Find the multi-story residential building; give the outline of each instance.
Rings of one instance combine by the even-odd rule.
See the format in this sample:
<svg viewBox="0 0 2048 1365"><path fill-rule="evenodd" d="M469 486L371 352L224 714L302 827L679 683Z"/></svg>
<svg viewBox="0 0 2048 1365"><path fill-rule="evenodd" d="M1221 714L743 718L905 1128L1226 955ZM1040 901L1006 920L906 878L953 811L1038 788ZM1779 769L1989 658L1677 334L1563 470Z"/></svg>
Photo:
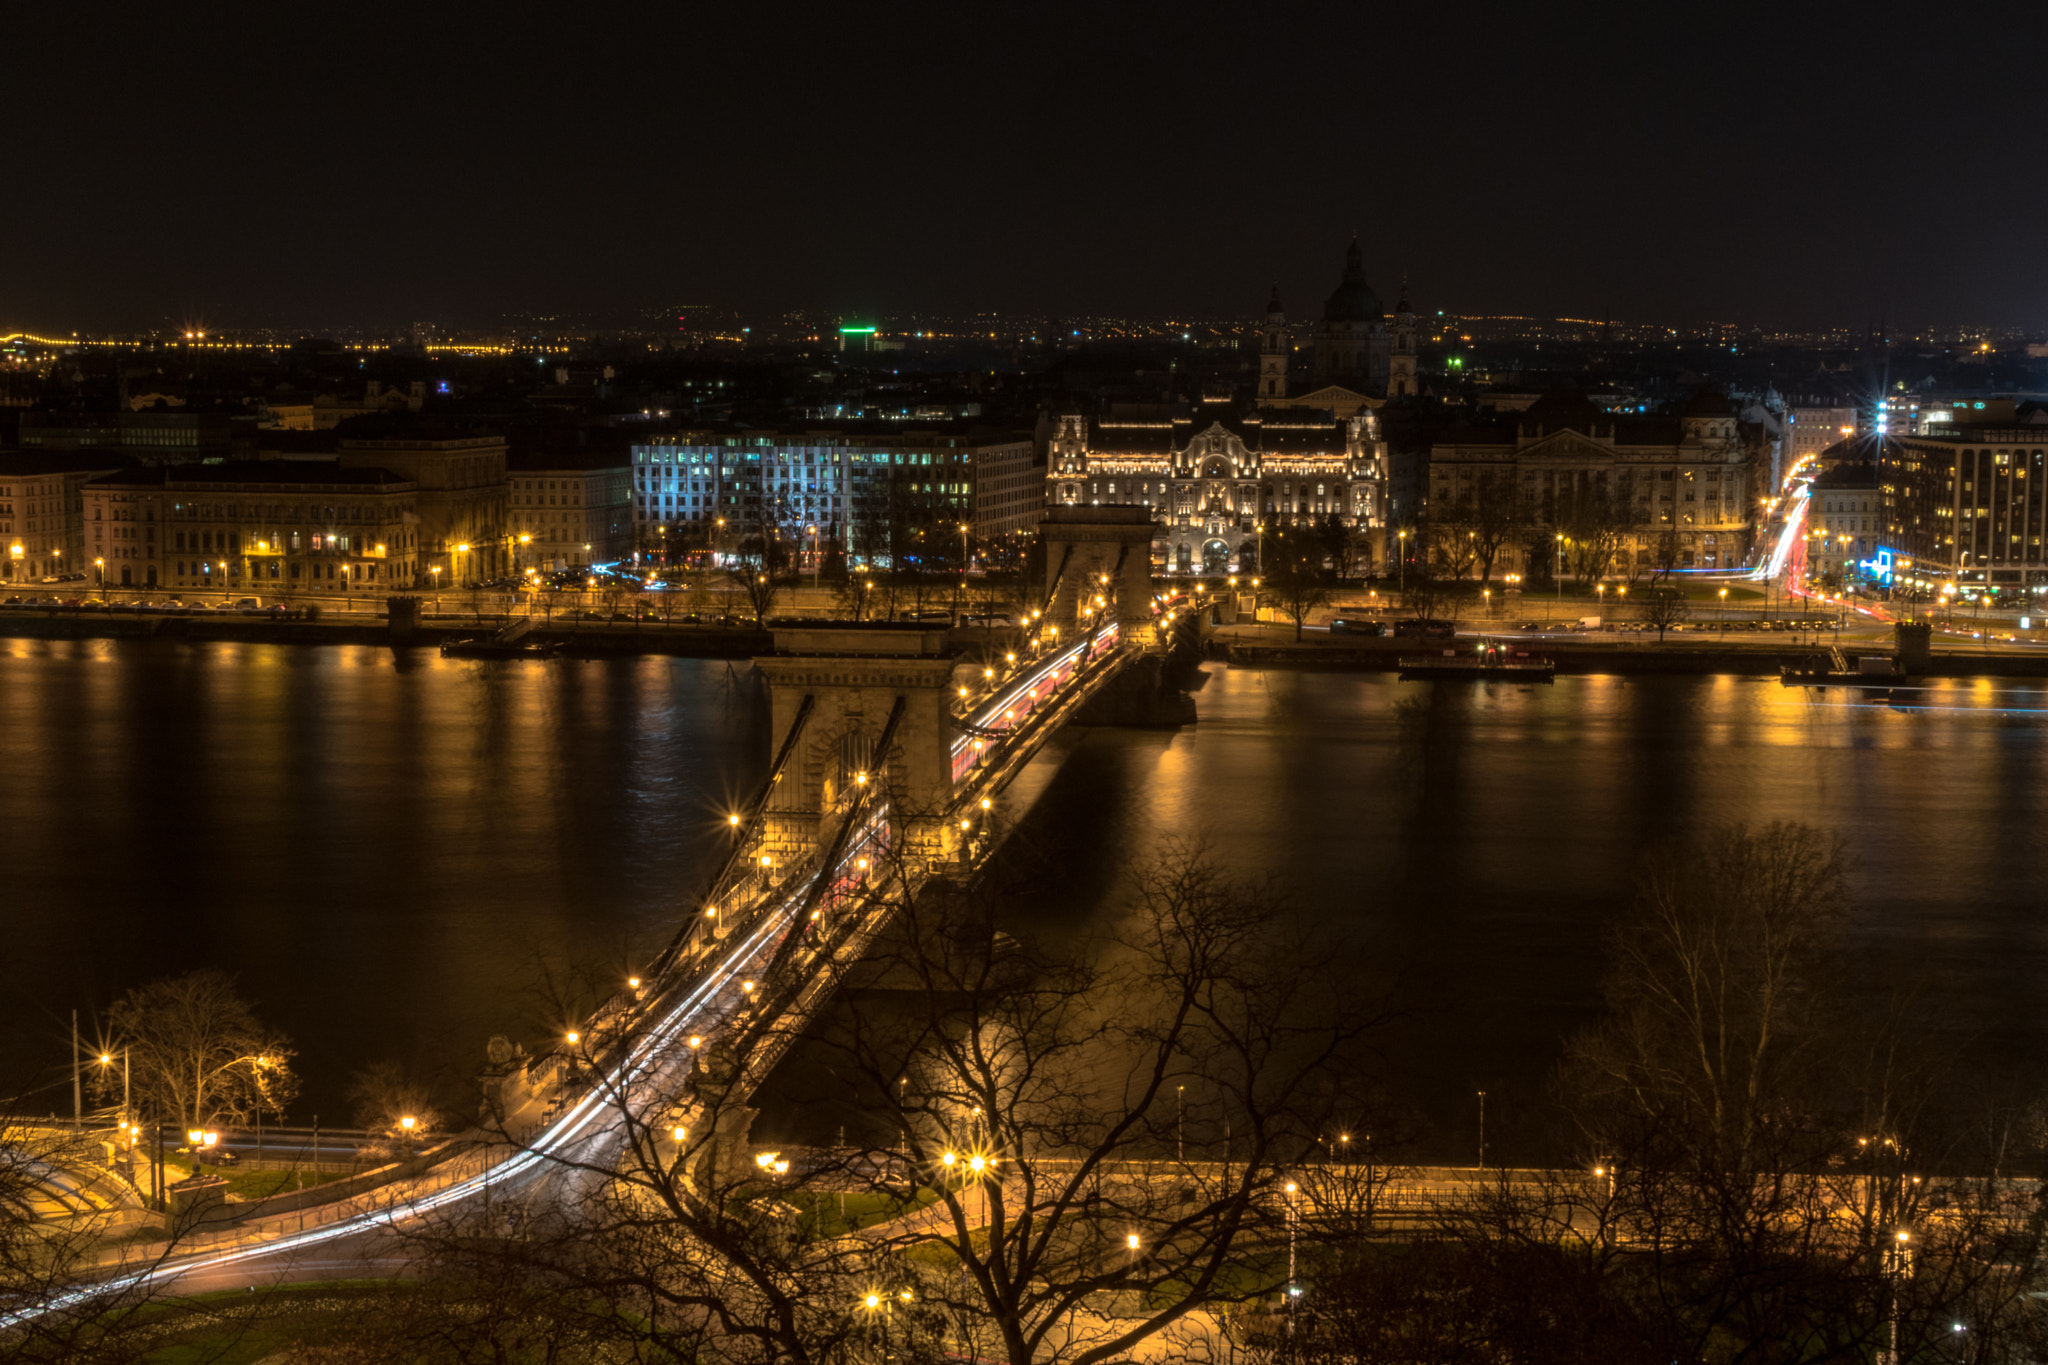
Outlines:
<svg viewBox="0 0 2048 1365"><path fill-rule="evenodd" d="M89 562L108 586L259 593L403 589L418 583L418 488L403 476L383 469L346 466L335 460L266 460L197 464L136 466L104 475L84 485L83 504Z"/></svg>
<svg viewBox="0 0 2048 1365"><path fill-rule="evenodd" d="M420 583L424 586L469 584L510 574L515 546L508 517L507 443L503 435L481 435L400 413L356 418L339 426L339 463L345 468L386 470L415 486Z"/></svg>
<svg viewBox="0 0 2048 1365"><path fill-rule="evenodd" d="M1074 412L1060 416L1047 459L1048 502L1059 505L1140 505L1152 509L1158 525L1151 552L1159 572L1217 574L1251 569L1262 530L1333 517L1352 531L1383 532L1385 524L1387 454L1377 415L1369 411L1345 419L1310 410L1243 407L1220 395L1189 406L1123 410L1095 420Z"/></svg>
<svg viewBox="0 0 2048 1365"><path fill-rule="evenodd" d="M1858 414L1854 407L1804 405L1794 403L1787 414L1790 439L1784 468L1788 470L1809 459L1817 460L1832 447L1857 433L1859 426Z"/></svg>
<svg viewBox="0 0 2048 1365"><path fill-rule="evenodd" d="M1034 533L1044 512L1046 484L1041 471L1034 465L1031 442L1019 439L979 447L973 467L971 519L975 537L990 541L1009 536L1022 536Z"/></svg>
<svg viewBox="0 0 2048 1365"><path fill-rule="evenodd" d="M1537 556L1557 563L1560 538L1597 536L1613 545L1612 567L1729 568L1745 563L1752 523L1748 504L1749 454L1738 432L1738 418L1723 395L1703 390L1674 418L1605 413L1582 395L1556 390L1525 410L1486 427L1451 431L1431 444L1427 516L1437 534L1467 518L1512 527L1504 568L1530 572Z"/></svg>
<svg viewBox="0 0 2048 1365"><path fill-rule="evenodd" d="M766 532L792 547L837 544L859 562L888 562L896 553L917 553L910 540L949 545L964 523L972 539L989 539L1035 525L1039 504L1030 485L1031 441L1024 435L965 425L937 429L843 428L782 432L738 427L701 429L660 437L633 447L632 484L637 546L645 554L707 546L726 552Z"/></svg>
<svg viewBox="0 0 2048 1365"><path fill-rule="evenodd" d="M1932 426L1929 434L1891 437L1879 443L1878 464L1886 501L1886 552L1914 560L1919 574L1952 582L1963 595L2037 594L2048 590L2048 555L2042 540L2048 533L2048 410L2029 405L1994 423L1952 421Z"/></svg>
<svg viewBox="0 0 2048 1365"><path fill-rule="evenodd" d="M537 452L511 456L509 476L509 523L516 546L517 568L567 569L623 560L633 551L632 467L621 456L608 453L566 454Z"/></svg>
<svg viewBox="0 0 2048 1365"><path fill-rule="evenodd" d="M118 468L118 460L96 460L89 454L34 451L0 453L0 582L33 582L49 576L91 568L86 552L82 488L93 478Z"/></svg>
<svg viewBox="0 0 2048 1365"><path fill-rule="evenodd" d="M1868 458L1873 447L1869 441L1853 440L1839 443L1823 453L1824 470L1811 484L1807 510L1808 566L1823 572L1838 572L1845 579L1882 577L1889 572L1889 559L1880 560L1879 552L1885 541L1886 514L1883 487L1877 465Z"/></svg>

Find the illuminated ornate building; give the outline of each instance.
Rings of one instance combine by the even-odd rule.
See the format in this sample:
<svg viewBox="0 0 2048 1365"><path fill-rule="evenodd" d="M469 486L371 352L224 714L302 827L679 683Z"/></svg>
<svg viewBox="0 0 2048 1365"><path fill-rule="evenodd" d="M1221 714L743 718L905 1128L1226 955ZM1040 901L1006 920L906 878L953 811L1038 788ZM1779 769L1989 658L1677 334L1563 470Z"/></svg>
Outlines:
<svg viewBox="0 0 2048 1365"><path fill-rule="evenodd" d="M1376 415L1368 411L1342 418L1324 412L1239 405L1228 397L1209 397L1188 408L1126 409L1096 420L1072 412L1060 417L1048 457L1049 502L1070 506L1139 505L1152 509L1157 524L1152 547L1153 566L1160 572L1217 574L1251 569L1261 531L1335 517L1350 530L1384 531L1387 458Z"/></svg>

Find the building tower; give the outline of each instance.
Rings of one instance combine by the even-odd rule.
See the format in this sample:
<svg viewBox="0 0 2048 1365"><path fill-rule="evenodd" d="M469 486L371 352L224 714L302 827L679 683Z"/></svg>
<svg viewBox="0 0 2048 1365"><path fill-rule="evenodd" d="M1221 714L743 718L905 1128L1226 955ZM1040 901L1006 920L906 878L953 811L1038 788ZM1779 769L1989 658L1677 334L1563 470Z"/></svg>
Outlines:
<svg viewBox="0 0 2048 1365"><path fill-rule="evenodd" d="M1395 308L1392 331L1387 394L1389 398L1416 396L1417 328L1408 295L1407 279L1404 275Z"/></svg>
<svg viewBox="0 0 2048 1365"><path fill-rule="evenodd" d="M1284 310L1275 284L1266 311L1260 360L1259 401L1263 404L1284 400L1287 395L1287 372L1289 357L1289 341Z"/></svg>
<svg viewBox="0 0 2048 1365"><path fill-rule="evenodd" d="M1339 286L1327 297L1315 340L1314 387L1337 385L1361 394L1383 394L1388 372L1383 305L1365 279L1361 246L1354 236L1347 251L1345 272Z"/></svg>

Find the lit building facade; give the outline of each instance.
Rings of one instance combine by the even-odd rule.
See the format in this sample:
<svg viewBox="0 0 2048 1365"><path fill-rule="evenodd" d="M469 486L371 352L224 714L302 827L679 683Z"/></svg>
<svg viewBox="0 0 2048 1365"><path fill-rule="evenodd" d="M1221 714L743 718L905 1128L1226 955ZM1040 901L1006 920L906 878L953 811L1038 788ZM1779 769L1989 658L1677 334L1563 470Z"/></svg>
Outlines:
<svg viewBox="0 0 2048 1365"><path fill-rule="evenodd" d="M1369 411L1341 419L1320 412L1239 407L1228 398L1209 398L1189 408L1092 419L1072 413L1061 416L1050 447L1047 472L1048 502L1064 506L1137 505L1152 509L1156 525L1152 553L1155 571L1219 575L1255 564L1260 531L1336 517L1347 529L1385 532L1387 456L1376 415Z"/></svg>
<svg viewBox="0 0 2048 1365"><path fill-rule="evenodd" d="M37 451L0 453L0 582L37 582L40 578L91 568L84 531L83 490L89 481L119 466L116 460L95 468L89 456L66 455Z"/></svg>
<svg viewBox="0 0 2048 1365"><path fill-rule="evenodd" d="M951 539L964 523L977 542L1031 530L1042 505L1042 485L1032 468L1032 442L1023 435L977 427L955 431L834 429L784 432L737 428L694 431L656 438L632 448L631 488L636 544L646 554L708 547L724 551L765 530L793 546L838 544L857 561L881 562L911 534Z"/></svg>
<svg viewBox="0 0 2048 1365"><path fill-rule="evenodd" d="M510 574L514 545L508 513L507 443L503 435L478 435L423 422L407 414L360 418L342 425L339 458L343 468L387 470L416 487L419 586L451 586L489 580Z"/></svg>
<svg viewBox="0 0 2048 1365"><path fill-rule="evenodd" d="M1868 441L1843 441L1823 452L1824 471L1811 482L1807 512L1810 566L1839 573L1845 579L1880 577L1889 560L1878 557L1887 540L1887 516L1882 481L1876 464L1867 458L1872 448Z"/></svg>
<svg viewBox="0 0 2048 1365"><path fill-rule="evenodd" d="M554 453L513 457L508 477L510 526L515 545L516 568L565 569L616 562L627 558L633 551L632 469L615 455L584 461Z"/></svg>
<svg viewBox="0 0 2048 1365"><path fill-rule="evenodd" d="M2048 592L2048 557L2043 542L2048 533L2048 413L2037 409L1996 424L1945 423L1932 426L1933 434L1893 436L1879 443L1879 471L1886 500L1886 551L1916 561L1917 573L1954 583L1960 595Z"/></svg>
<svg viewBox="0 0 2048 1365"><path fill-rule="evenodd" d="M1731 568L1746 563L1752 524L1748 506L1749 456L1738 430L1738 419L1725 397L1708 391L1695 396L1677 417L1635 417L1605 412L1580 394L1552 392L1524 410L1489 426L1450 432L1430 446L1427 511L1433 535L1455 532L1462 519L1487 515L1511 519L1516 535L1496 569L1529 571L1531 554L1555 557L1555 538L1582 526L1614 539L1618 568Z"/></svg>
<svg viewBox="0 0 2048 1365"><path fill-rule="evenodd" d="M414 585L418 576L418 490L412 482L387 470L345 467L336 461L274 460L134 467L88 482L83 491L88 570L110 587L285 594L296 592L400 590Z"/></svg>

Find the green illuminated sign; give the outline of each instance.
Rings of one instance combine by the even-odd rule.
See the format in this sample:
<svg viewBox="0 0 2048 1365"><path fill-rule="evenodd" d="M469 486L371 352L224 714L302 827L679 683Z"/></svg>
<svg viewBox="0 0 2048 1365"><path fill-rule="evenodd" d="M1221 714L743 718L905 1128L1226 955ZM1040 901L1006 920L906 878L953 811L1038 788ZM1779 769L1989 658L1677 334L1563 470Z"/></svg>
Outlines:
<svg viewBox="0 0 2048 1365"><path fill-rule="evenodd" d="M842 326L839 330L842 334L874 334L878 329L874 326L856 327Z"/></svg>

